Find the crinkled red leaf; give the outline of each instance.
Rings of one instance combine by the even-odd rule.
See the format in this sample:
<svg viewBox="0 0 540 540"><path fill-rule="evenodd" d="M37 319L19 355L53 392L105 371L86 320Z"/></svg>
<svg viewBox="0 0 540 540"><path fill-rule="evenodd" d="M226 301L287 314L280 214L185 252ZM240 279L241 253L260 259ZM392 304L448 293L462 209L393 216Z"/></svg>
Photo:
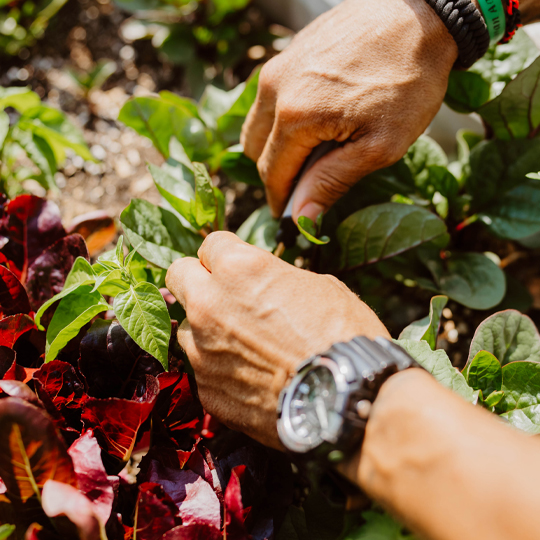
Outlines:
<svg viewBox="0 0 540 540"><path fill-rule="evenodd" d="M116 225L114 220L107 212L101 211L94 211L77 217L71 222L67 230L68 234L77 233L83 236L86 242L90 255L94 256L100 253L105 247L116 239Z"/></svg>
<svg viewBox="0 0 540 540"><path fill-rule="evenodd" d="M60 211L54 202L31 195L21 195L4 206L4 213L0 233L9 240L0 250L10 263L10 269L25 283L28 268L42 252L56 241L65 236L65 231L61 222Z"/></svg>
<svg viewBox="0 0 540 540"><path fill-rule="evenodd" d="M179 524L180 520L176 518L178 511L174 503L164 490L162 486L156 483L143 483L139 488L139 495L137 501L135 531L138 540L161 540L164 534Z"/></svg>
<svg viewBox="0 0 540 540"><path fill-rule="evenodd" d="M182 525L171 530L163 536L163 540L222 540L224 537L218 528L205 524L193 524L186 526Z"/></svg>
<svg viewBox="0 0 540 540"><path fill-rule="evenodd" d="M36 489L42 489L46 481L52 479L75 486L77 482L71 459L63 443L58 436L53 424L44 411L23 400L9 397L0 400L0 475L7 488L7 495L13 504L20 504L37 495Z"/></svg>
<svg viewBox="0 0 540 540"><path fill-rule="evenodd" d="M229 482L225 491L225 522L224 526L227 532L227 536L232 540L242 540L248 538L244 525L244 509L242 501L241 480L245 473L246 469L246 465L240 465L233 469Z"/></svg>
<svg viewBox="0 0 540 540"><path fill-rule="evenodd" d="M36 311L48 300L60 292L63 288L66 279L75 261L79 256L89 260L88 251L83 237L77 234L73 234L58 240L39 255L29 268L26 285L32 309Z"/></svg>
<svg viewBox="0 0 540 540"><path fill-rule="evenodd" d="M85 429L92 429L101 447L107 451L110 455L123 461L127 461L131 454L140 428L149 416L155 404L156 398L159 392L159 385L155 377L147 376L146 393L136 401L116 398L101 399L91 398L86 402L82 417Z"/></svg>
<svg viewBox="0 0 540 540"><path fill-rule="evenodd" d="M12 366L15 361L16 355L15 351L9 348L4 346L0 346L0 379L3 379L5 375Z"/></svg>
<svg viewBox="0 0 540 540"><path fill-rule="evenodd" d="M117 321L106 321L98 319L83 338L81 342L79 366L87 382L89 396L100 398L117 397L131 399L136 393L140 394L141 388L145 383L147 375L156 376L164 371L159 361L141 349L132 339Z"/></svg>
<svg viewBox="0 0 540 540"><path fill-rule="evenodd" d="M110 517L114 499L114 492L112 484L103 465L101 457L101 450L93 434L92 430L89 430L73 443L68 450L68 452L72 459L75 472L77 476L79 489L91 502L94 508L94 513L104 527Z"/></svg>
<svg viewBox="0 0 540 540"><path fill-rule="evenodd" d="M15 358L10 368L6 372L3 377L4 380L7 380L24 382L26 378L26 374L25 369L18 365Z"/></svg>
<svg viewBox="0 0 540 540"><path fill-rule="evenodd" d="M68 521L55 519L55 527L61 536L65 538L73 537L73 533L77 533L78 538L82 540L100 540L100 526L99 521L95 513L95 508L87 497L77 489L71 485L53 480L49 480L44 484L42 496L42 507L46 515L51 518L65 517Z"/></svg>
<svg viewBox="0 0 540 540"><path fill-rule="evenodd" d="M55 406L60 411L65 408L79 409L87 399L84 386L71 364L57 360L45 364L33 374L33 378L41 384L35 386L40 395L42 390L47 393Z"/></svg>
<svg viewBox="0 0 540 540"><path fill-rule="evenodd" d="M17 277L9 270L4 266L0 266L0 316L4 317L21 313L27 314L30 313L30 305L27 293L25 289Z"/></svg>
<svg viewBox="0 0 540 540"><path fill-rule="evenodd" d="M149 482L159 483L178 507L184 524L193 523L205 523L219 528L221 521L221 512L219 499L214 491L213 486L195 472L188 469L170 469L153 460L149 465L144 479Z"/></svg>
<svg viewBox="0 0 540 540"><path fill-rule="evenodd" d="M19 314L6 317L0 320L0 346L12 348L21 335L35 328L34 322L27 314Z"/></svg>

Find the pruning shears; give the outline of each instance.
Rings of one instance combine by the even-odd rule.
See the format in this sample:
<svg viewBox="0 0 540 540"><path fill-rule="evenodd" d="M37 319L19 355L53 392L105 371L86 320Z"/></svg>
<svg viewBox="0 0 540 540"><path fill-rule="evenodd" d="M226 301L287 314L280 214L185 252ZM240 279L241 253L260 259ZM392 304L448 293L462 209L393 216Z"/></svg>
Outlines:
<svg viewBox="0 0 540 540"><path fill-rule="evenodd" d="M315 164L320 159L341 145L336 141L325 141L317 146L307 158L298 174L294 179L291 194L286 207L281 217L278 231L276 237L278 244L277 252L281 252L285 249L290 249L295 246L297 237L299 233L298 229L292 217L293 205L294 198L297 186L300 181L305 175Z"/></svg>

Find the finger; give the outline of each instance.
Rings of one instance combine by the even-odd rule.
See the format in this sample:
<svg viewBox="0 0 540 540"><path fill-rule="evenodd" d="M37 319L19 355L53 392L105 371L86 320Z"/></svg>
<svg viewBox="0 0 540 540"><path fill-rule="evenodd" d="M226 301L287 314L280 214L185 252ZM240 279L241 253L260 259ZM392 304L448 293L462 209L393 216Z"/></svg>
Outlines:
<svg viewBox="0 0 540 540"><path fill-rule="evenodd" d="M233 233L222 231L210 233L205 239L198 251L198 255L201 263L209 272L215 271L218 261L223 258L223 254L228 254L238 245L248 245Z"/></svg>
<svg viewBox="0 0 540 540"><path fill-rule="evenodd" d="M268 63L263 69L260 74L257 95L254 103L250 110L242 128L241 139L240 141L244 148L244 153L256 163L261 155L273 126L275 117L276 95L275 87L277 82L269 72L270 68Z"/></svg>
<svg viewBox="0 0 540 540"><path fill-rule="evenodd" d="M321 212L325 212L353 186L365 176L379 169L390 165L399 159L399 157L394 158L395 150L391 155L375 138L366 136L354 142L349 142L344 146L331 152L319 160L301 179L295 192L293 204L293 218L297 221L298 217L303 216L315 220Z"/></svg>
<svg viewBox="0 0 540 540"><path fill-rule="evenodd" d="M178 328L177 337L179 343L182 348L188 356L188 358L194 356L197 350L194 339L191 327L187 317Z"/></svg>
<svg viewBox="0 0 540 540"><path fill-rule="evenodd" d="M212 285L211 275L197 258L185 257L174 262L169 269L166 276L166 285L169 290L183 307L187 312L190 300L194 295L197 296L198 292L202 290L206 290Z"/></svg>
<svg viewBox="0 0 540 540"><path fill-rule="evenodd" d="M258 168L266 189L267 199L274 217L279 217L282 213L289 197L294 179L299 172L302 166L312 151L321 141L318 137L301 133L297 128L291 126L291 122L276 121L274 125L263 152L258 162Z"/></svg>

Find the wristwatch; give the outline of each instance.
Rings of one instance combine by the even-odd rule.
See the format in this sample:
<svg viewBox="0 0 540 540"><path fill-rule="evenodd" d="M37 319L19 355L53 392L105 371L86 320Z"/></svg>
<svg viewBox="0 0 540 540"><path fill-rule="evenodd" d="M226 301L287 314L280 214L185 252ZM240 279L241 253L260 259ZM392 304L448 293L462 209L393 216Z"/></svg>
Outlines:
<svg viewBox="0 0 540 540"><path fill-rule="evenodd" d="M292 380L281 393L278 408L278 431L281 442L289 452L302 459L327 462L339 462L361 445L371 408L383 383L393 374L414 367L420 367L411 356L400 347L379 336L374 341L362 336L345 343L334 344L327 352L311 357L299 366Z"/></svg>

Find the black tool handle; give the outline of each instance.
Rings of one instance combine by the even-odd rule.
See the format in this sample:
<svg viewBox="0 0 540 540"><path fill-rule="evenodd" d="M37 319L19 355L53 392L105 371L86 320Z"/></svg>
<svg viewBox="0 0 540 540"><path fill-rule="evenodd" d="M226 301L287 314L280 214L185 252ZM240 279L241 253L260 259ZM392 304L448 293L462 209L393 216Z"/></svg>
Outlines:
<svg viewBox="0 0 540 540"><path fill-rule="evenodd" d="M292 191L286 207L280 220L280 225L276 237L278 244L283 243L285 248L289 249L295 246L298 233L298 229L292 218L293 203L294 197L298 183L303 177L313 166L316 162L339 146L338 141L325 141L314 148L312 152L306 160L300 171L293 182Z"/></svg>

